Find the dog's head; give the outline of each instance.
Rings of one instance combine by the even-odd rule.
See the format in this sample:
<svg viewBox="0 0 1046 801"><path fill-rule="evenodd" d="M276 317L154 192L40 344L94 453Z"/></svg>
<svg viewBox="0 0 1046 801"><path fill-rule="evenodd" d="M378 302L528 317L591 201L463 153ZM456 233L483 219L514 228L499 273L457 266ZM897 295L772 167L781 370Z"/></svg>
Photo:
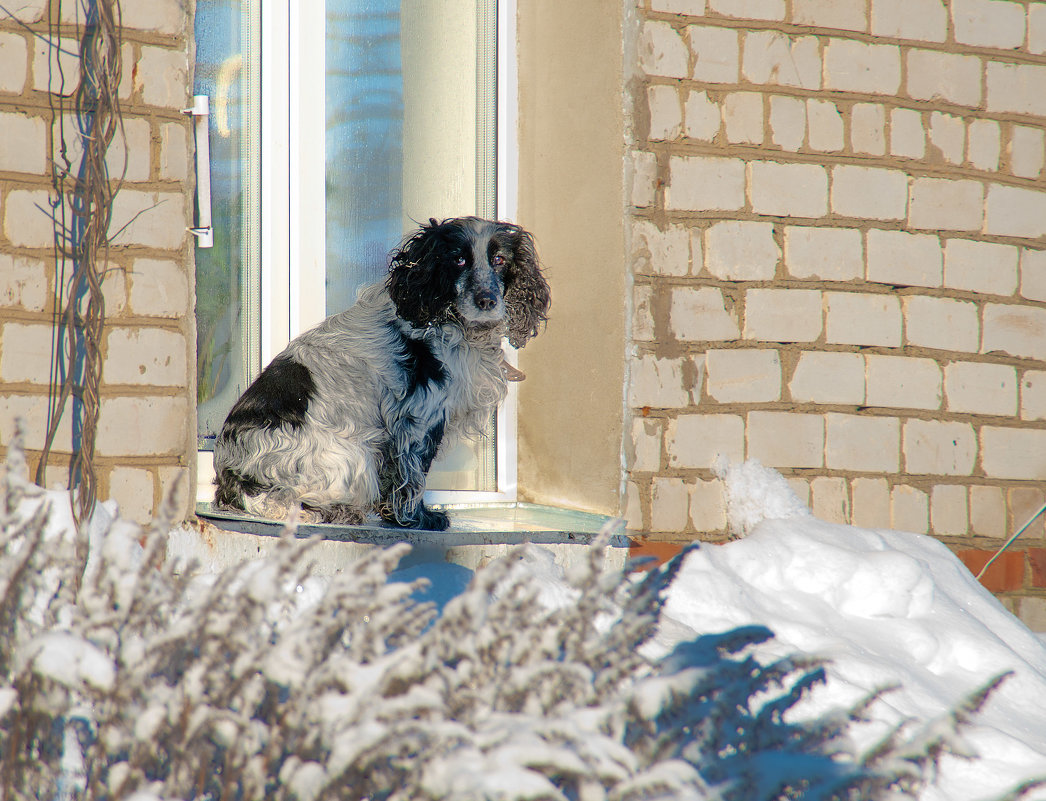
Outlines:
<svg viewBox="0 0 1046 801"><path fill-rule="evenodd" d="M416 327L456 320L466 327L490 327L506 324L508 337L514 347L521 347L537 333L539 325L546 320L550 302L549 287L541 273L533 237L518 225L470 217L439 221L433 219L408 238L390 257L390 273L385 284L399 316Z"/></svg>

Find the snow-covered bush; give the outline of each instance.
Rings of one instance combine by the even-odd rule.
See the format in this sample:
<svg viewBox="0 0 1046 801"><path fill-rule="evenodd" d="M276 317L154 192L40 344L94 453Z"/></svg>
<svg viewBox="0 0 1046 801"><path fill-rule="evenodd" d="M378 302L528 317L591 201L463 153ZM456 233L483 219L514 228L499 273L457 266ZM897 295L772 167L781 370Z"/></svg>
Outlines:
<svg viewBox="0 0 1046 801"><path fill-rule="evenodd" d="M374 551L318 590L307 566L313 542L284 535L270 555L209 577L191 579L163 559L168 519L144 531L118 520L94 538L48 527L45 493L27 482L21 452L12 447L0 497L0 798L13 799L557 799L636 801L643 799L876 799L916 794L943 750L962 751L957 729L988 691L946 720L895 733L870 754L855 755L845 732L864 707L799 723L787 713L825 675L817 661L800 657L763 664L752 651L772 633L756 626L682 644L664 659L646 659L643 648L655 635L663 596L680 562L632 578L605 569L601 544L567 576L569 599L550 608L528 577L525 548L478 571L467 590L437 612L412 596L421 585L387 582L406 546Z"/></svg>

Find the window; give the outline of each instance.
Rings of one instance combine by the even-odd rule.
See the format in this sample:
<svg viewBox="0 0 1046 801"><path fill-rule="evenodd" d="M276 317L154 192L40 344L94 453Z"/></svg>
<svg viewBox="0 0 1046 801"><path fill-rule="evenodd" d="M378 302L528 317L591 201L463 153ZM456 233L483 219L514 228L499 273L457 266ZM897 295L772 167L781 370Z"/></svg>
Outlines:
<svg viewBox="0 0 1046 801"><path fill-rule="evenodd" d="M198 394L201 500L210 498L208 453L230 407L260 369L297 334L351 304L360 286L384 278L387 253L418 221L467 214L511 218L510 139L498 141L497 130L511 131L503 99L512 74L506 31L515 9L494 0L329 0L324 3L277 4L255 0L197 0L195 21L197 53L194 94L208 96L213 247L197 247ZM446 444L429 477L431 501L491 498L514 496L514 400L511 396L483 442Z"/></svg>

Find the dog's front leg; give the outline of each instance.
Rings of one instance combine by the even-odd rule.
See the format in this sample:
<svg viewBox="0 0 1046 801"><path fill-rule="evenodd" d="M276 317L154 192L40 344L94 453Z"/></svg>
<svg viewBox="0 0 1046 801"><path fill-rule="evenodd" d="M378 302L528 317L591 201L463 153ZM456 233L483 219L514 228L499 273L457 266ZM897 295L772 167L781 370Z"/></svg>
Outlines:
<svg viewBox="0 0 1046 801"><path fill-rule="evenodd" d="M379 513L383 520L397 526L416 529L442 531L449 527L449 518L444 512L428 508L423 501L426 478L443 436L444 424L442 420L424 430L420 430L416 421L408 420L403 425L390 427L391 436L388 448L381 461Z"/></svg>

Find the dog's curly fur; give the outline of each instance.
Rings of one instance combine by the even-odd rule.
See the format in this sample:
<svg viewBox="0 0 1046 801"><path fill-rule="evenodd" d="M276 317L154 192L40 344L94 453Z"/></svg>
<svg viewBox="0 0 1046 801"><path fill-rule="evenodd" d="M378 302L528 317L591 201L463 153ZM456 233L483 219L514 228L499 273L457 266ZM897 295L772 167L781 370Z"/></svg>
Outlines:
<svg viewBox="0 0 1046 801"><path fill-rule="evenodd" d="M397 527L443 530L450 524L447 515L422 503L426 476L445 436L479 436L507 391L502 336L518 349L534 336L547 318L550 296L530 233L515 225L466 217L425 224L391 254L388 280L363 289L355 305L296 338L253 382L229 413L215 447L216 507L281 518L297 504L321 522L362 523L371 512Z"/></svg>

